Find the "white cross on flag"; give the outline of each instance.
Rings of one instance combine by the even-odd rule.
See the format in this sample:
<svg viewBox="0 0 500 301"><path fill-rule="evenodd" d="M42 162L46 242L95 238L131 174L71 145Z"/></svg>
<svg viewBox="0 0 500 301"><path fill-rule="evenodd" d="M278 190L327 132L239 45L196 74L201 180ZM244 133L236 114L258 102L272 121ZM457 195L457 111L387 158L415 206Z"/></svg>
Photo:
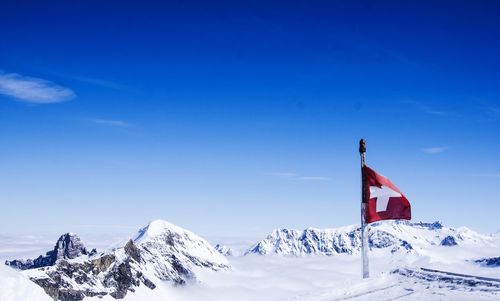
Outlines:
<svg viewBox="0 0 500 301"><path fill-rule="evenodd" d="M362 200L367 203L365 213L365 219L366 223L369 223L381 220L394 219L411 219L411 209L410 204L406 197L401 192L389 179L379 174L365 165L363 168L364 179L363 180L363 187L365 194L365 200Z"/></svg>

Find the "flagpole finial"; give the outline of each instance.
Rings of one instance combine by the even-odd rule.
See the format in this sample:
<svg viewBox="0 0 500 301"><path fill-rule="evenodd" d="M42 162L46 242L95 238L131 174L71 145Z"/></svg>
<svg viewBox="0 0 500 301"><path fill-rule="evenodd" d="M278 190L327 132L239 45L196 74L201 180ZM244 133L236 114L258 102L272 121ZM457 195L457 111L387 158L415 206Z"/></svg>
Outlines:
<svg viewBox="0 0 500 301"><path fill-rule="evenodd" d="M366 151L366 143L364 139L361 139L359 142L359 150L360 154L364 154Z"/></svg>

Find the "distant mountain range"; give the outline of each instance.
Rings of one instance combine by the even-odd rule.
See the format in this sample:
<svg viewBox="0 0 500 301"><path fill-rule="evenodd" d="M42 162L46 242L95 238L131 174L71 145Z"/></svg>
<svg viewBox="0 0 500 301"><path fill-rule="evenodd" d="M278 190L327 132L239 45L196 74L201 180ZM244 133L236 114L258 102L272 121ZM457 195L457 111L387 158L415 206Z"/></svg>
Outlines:
<svg viewBox="0 0 500 301"><path fill-rule="evenodd" d="M234 256L232 249L218 243L214 248L202 238L191 232L162 220L155 220L139 230L123 247L115 248L100 252L93 250L89 251L77 235L70 233L63 234L57 241L53 249L35 259L5 261L6 265L19 270L35 283L42 287L49 296L55 300L72 301L81 300L87 297L100 297L108 295L117 299L123 298L130 292L134 292L140 285L154 290L160 281L168 281L176 285L183 285L197 278L195 271L200 268L215 271L229 270L230 266L225 256ZM494 246L493 242L499 239L498 235L487 236L479 234L464 227L455 229L443 226L440 222L428 223L413 223L406 221L386 221L371 224L369 228L369 246L371 250L384 250L391 253L424 255L429 248L454 248L462 245L471 247ZM361 247L360 226L353 225L334 229L324 229L308 228L304 230L277 229L265 238L249 248L243 255L264 255L289 256L359 254ZM498 258L474 258L478 265L498 266Z"/></svg>
<svg viewBox="0 0 500 301"><path fill-rule="evenodd" d="M449 247L461 244L487 244L493 237L479 234L464 227L456 229L442 226L440 222L428 223L413 223L406 221L386 221L370 224L368 238L370 249L386 249L393 253L398 252L417 253L430 246L438 246ZM276 229L264 239L257 243L245 252L245 254L273 255L290 255L297 256L315 254L329 255L344 254L355 254L361 251L361 234L359 226L354 225L345 227L330 229L324 229L308 228L304 230Z"/></svg>

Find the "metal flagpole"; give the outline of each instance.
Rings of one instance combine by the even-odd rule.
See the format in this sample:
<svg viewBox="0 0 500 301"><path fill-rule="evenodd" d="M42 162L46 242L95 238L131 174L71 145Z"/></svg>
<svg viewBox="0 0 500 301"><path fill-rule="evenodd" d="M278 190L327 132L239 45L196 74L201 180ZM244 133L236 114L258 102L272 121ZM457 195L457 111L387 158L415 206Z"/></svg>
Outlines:
<svg viewBox="0 0 500 301"><path fill-rule="evenodd" d="M361 203L361 234L362 256L362 272L363 278L369 278L369 270L368 247L368 235L366 225L365 216L365 212L367 204L365 186L365 176L364 174L365 160L366 144L364 139L361 139L359 143L359 151L361 159L361 173L362 177L361 182L361 192L362 190L361 198L362 196Z"/></svg>

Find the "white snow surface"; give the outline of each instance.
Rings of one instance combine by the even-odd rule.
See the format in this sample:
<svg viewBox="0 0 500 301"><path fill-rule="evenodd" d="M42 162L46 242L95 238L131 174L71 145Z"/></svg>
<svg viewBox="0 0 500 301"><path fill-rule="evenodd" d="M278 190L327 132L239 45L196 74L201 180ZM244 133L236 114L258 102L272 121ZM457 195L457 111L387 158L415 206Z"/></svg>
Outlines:
<svg viewBox="0 0 500 301"><path fill-rule="evenodd" d="M146 226L142 228L138 231L133 239L134 243L138 244L139 243L148 239L154 238L160 235L162 235L166 232L175 232L181 234L192 235L196 235L192 232L184 229L176 225L172 224L164 220L158 219L152 221Z"/></svg>
<svg viewBox="0 0 500 301"><path fill-rule="evenodd" d="M45 293L43 289L34 283L21 273L6 266L0 264L0 301L51 301L52 299Z"/></svg>

